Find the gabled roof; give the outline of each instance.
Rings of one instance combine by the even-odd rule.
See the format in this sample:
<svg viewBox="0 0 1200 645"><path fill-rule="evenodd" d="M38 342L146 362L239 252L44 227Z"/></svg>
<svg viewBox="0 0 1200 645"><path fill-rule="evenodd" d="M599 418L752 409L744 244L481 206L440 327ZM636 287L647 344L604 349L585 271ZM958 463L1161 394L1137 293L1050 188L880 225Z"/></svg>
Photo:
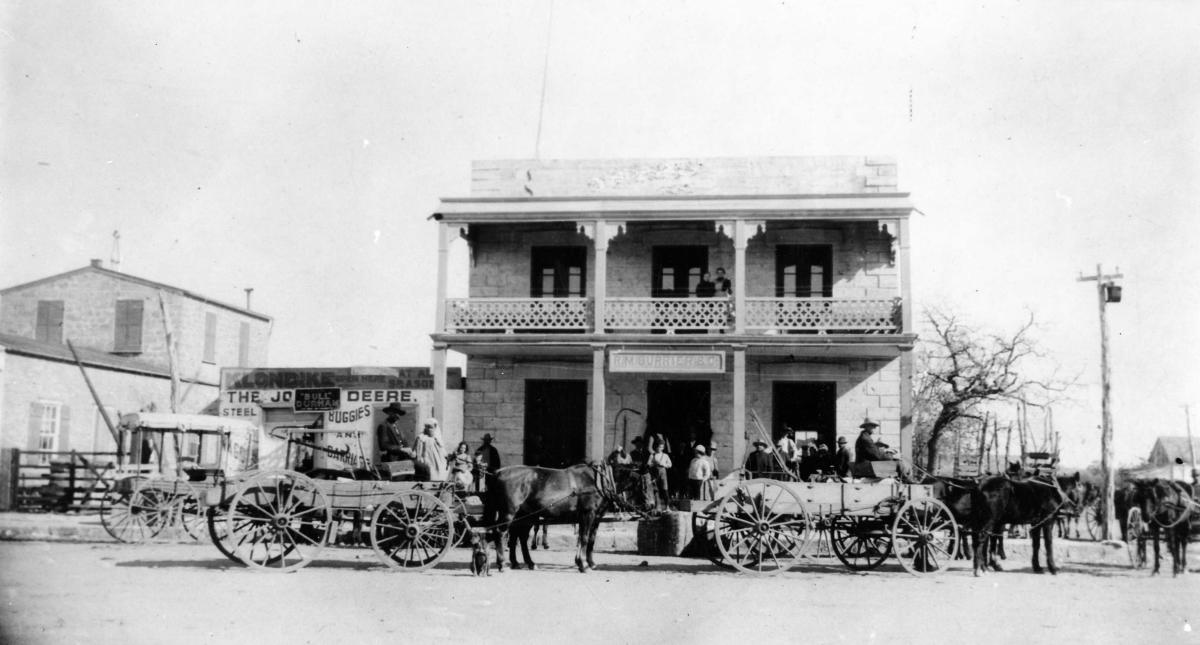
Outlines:
<svg viewBox="0 0 1200 645"><path fill-rule="evenodd" d="M93 272L106 276L156 289L160 289L214 306L219 307L268 322L272 322L272 317L265 314L211 299L202 295L180 288L94 265L89 265L80 268L38 279L33 281L12 286L0 290L0 295L59 280L71 276L87 272Z"/></svg>
<svg viewBox="0 0 1200 645"><path fill-rule="evenodd" d="M1166 460L1166 465L1172 465L1176 458L1182 459L1185 464L1190 464L1192 459L1192 448L1194 448L1196 456L1200 459L1200 437L1194 438L1190 449L1187 436L1159 436L1151 452L1151 460L1161 451Z"/></svg>
<svg viewBox="0 0 1200 645"><path fill-rule="evenodd" d="M80 360L85 366L96 367L137 374L168 378L171 374L167 368L139 359L110 354L103 351L78 346L74 348L79 355ZM9 353L74 364L75 360L66 344L51 343L13 335L0 333L0 350Z"/></svg>

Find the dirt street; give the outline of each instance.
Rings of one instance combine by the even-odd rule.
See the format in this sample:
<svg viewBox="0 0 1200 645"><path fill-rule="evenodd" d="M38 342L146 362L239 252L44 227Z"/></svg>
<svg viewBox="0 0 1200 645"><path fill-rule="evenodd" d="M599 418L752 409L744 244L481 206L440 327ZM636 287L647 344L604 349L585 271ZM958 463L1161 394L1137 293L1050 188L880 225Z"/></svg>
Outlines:
<svg viewBox="0 0 1200 645"><path fill-rule="evenodd" d="M717 569L705 561L598 552L599 571L584 575L574 571L568 551L535 552L543 568L476 579L469 574L466 550L456 550L437 568L424 573L396 573L379 564L369 550L327 549L313 565L291 574L257 573L232 564L207 544L144 545L0 542L1 623L4 643L226 643L567 642L642 643L653 642L732 643L794 641L824 643L1200 643L1200 574L1174 578L1168 573L1157 578L1119 566L1066 563L1058 577L1031 574L1027 562L1009 564L1017 570L974 578L964 564L931 578L916 578L891 565L870 574L852 573L826 558L776 577L754 578Z"/></svg>

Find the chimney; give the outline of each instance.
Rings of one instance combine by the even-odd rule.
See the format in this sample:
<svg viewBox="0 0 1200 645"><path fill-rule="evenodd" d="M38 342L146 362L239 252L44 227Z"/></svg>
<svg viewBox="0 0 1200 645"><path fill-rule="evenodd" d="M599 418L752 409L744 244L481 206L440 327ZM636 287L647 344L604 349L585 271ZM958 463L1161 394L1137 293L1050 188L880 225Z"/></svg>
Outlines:
<svg viewBox="0 0 1200 645"><path fill-rule="evenodd" d="M250 310L251 308L251 294L254 289L252 288L244 288L246 295L246 304L245 309Z"/></svg>
<svg viewBox="0 0 1200 645"><path fill-rule="evenodd" d="M102 259L91 259L91 266L97 268L102 268Z"/></svg>

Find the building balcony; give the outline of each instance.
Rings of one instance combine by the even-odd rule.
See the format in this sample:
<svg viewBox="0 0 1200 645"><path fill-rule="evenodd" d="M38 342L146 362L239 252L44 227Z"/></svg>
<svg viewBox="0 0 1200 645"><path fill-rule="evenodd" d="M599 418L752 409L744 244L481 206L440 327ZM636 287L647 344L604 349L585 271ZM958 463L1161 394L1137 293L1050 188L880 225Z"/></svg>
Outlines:
<svg viewBox="0 0 1200 645"><path fill-rule="evenodd" d="M756 335L796 333L825 334L901 334L901 298L784 298L746 297L744 318L739 326L733 301L725 298L642 298L614 297L603 300L604 333L644 334L715 331ZM595 301L591 298L455 298L446 300L444 333L588 333L595 329Z"/></svg>

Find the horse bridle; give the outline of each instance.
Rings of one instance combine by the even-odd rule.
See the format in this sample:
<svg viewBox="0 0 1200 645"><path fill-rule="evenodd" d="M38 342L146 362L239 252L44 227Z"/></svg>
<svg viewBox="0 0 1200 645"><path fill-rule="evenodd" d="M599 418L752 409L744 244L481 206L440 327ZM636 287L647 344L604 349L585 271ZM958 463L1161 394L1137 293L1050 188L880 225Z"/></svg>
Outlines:
<svg viewBox="0 0 1200 645"><path fill-rule="evenodd" d="M1158 513L1147 513L1150 521L1157 527L1165 530L1174 528L1187 519L1190 515L1195 502L1191 499L1183 500L1181 491L1172 488L1173 495L1182 503L1169 503L1159 498L1155 490L1155 507L1162 508L1167 506L1175 508L1182 507L1183 511L1179 513L1179 517L1169 524L1163 524L1157 518Z"/></svg>

